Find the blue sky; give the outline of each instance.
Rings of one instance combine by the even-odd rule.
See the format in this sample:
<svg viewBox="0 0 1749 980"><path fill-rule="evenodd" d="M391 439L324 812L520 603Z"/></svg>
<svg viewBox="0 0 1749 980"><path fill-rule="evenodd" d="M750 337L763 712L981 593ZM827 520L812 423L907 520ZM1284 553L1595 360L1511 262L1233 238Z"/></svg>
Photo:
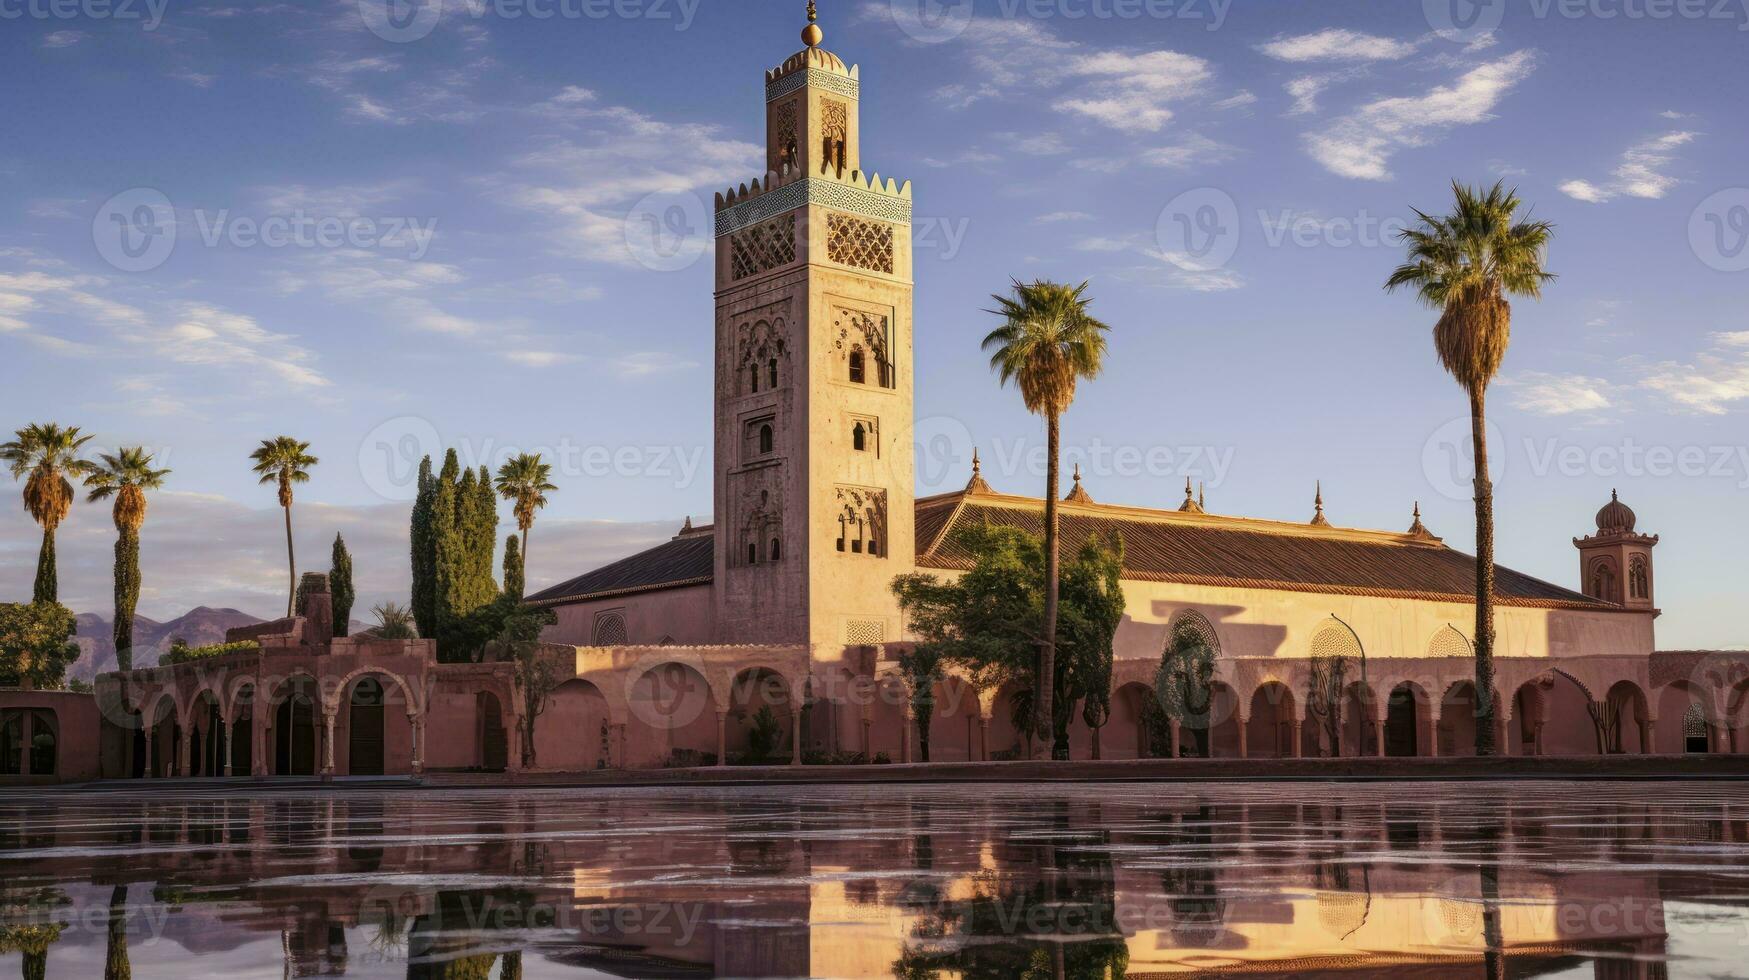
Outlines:
<svg viewBox="0 0 1749 980"><path fill-rule="evenodd" d="M1239 4L1129 0L822 0L826 46L863 68L863 159L868 169L915 182L920 490L962 485L974 443L998 489L1034 493L1041 426L993 381L978 350L989 296L1011 276L1086 279L1113 334L1110 369L1081 393L1064 430L1098 500L1176 506L1186 476L1204 483L1214 512L1309 519L1317 479L1336 524L1404 528L1418 499L1431 529L1467 550L1471 509L1451 458L1465 403L1432 356L1429 312L1379 287L1399 255L1391 231L1449 199L1449 180L1512 182L1559 231L1549 264L1561 277L1542 302L1517 304L1513 350L1494 394L1501 562L1576 586L1572 545L1615 486L1662 542L1657 551L1661 647L1749 646L1741 556L1748 552L1749 194L1740 98L1749 70L1749 17L1741 4L1535 3L1449 8L1445 0ZM0 147L0 424L53 419L97 433L100 444L156 447L176 473L146 526L146 615L171 616L200 601L271 612L284 582L272 491L254 486L244 457L263 436L297 434L323 459L296 512L304 564L319 568L336 529L352 540L368 602L402 595L409 460L440 444L487 463L522 448L561 460L560 491L537 525L530 577L548 583L655 539L710 509L710 195L762 167L762 72L797 49L803 4L762 0L447 0L386 22L379 2L71 4L0 0L0 65L10 137ZM82 504L63 533L64 598L82 611L108 609L108 515ZM27 591L37 534L21 509L0 508L0 595Z"/></svg>

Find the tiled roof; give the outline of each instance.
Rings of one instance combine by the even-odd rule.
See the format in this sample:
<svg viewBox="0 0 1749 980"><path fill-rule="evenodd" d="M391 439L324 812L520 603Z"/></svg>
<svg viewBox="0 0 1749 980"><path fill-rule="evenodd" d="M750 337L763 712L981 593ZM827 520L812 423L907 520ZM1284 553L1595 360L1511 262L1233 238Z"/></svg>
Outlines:
<svg viewBox="0 0 1749 980"><path fill-rule="evenodd" d="M1064 503L1061 508L1064 553L1071 553L1092 535L1117 532L1125 543L1125 579L1187 584L1461 602L1472 600L1475 558L1449 548L1435 538L1199 514L1160 511L1102 505ZM916 520L918 566L957 571L971 567L971 556L953 540L952 529L986 522L1043 534L1043 505L1038 499L979 493L955 493L919 501ZM1500 566L1496 576L1497 601L1504 605L1604 610L1621 608Z"/></svg>
<svg viewBox="0 0 1749 980"><path fill-rule="evenodd" d="M540 605L559 605L624 594L708 583L713 577L713 534L710 526L693 529L667 542L640 553L594 570L528 597L527 602Z"/></svg>

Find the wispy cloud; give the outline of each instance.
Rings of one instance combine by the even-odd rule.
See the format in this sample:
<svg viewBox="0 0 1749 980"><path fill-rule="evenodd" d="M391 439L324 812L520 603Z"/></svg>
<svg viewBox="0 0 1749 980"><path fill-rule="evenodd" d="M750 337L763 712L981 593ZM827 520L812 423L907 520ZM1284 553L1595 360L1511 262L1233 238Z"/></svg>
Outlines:
<svg viewBox="0 0 1749 980"><path fill-rule="evenodd" d="M1609 180L1599 183L1584 179L1572 179L1560 184L1560 190L1568 196L1586 203L1607 203L1619 195L1645 199L1661 199L1678 183L1678 179L1666 173L1675 159L1676 151L1694 141L1700 134L1689 131L1677 131L1636 143L1625 152Z"/></svg>
<svg viewBox="0 0 1749 980"><path fill-rule="evenodd" d="M1513 403L1519 409L1540 415L1559 416L1602 411L1613 407L1609 396L1610 384L1604 380L1580 375L1528 372L1501 380L1501 384L1510 391Z"/></svg>
<svg viewBox="0 0 1749 980"><path fill-rule="evenodd" d="M1714 346L1696 356L1692 362L1665 361L1650 368L1640 386L1656 393L1681 411L1705 415L1724 415L1749 398L1749 331L1714 334L1711 339Z"/></svg>
<svg viewBox="0 0 1749 980"><path fill-rule="evenodd" d="M1364 105L1337 120L1324 130L1305 135L1309 154L1333 174L1356 179L1381 180L1391 179L1390 160L1405 149L1431 145L1452 128L1489 121L1498 103L1535 70L1536 54L1526 49L1470 69L1451 85L1438 86L1421 95L1380 99Z"/></svg>
<svg viewBox="0 0 1749 980"><path fill-rule="evenodd" d="M1204 93L1214 74L1210 63L1200 57L1168 51L1129 54L1108 51L1075 59L1068 68L1070 75L1095 79L1088 93L1059 100L1055 105L1061 111L1082 115L1118 130L1131 133L1158 131L1174 117L1173 104Z"/></svg>
<svg viewBox="0 0 1749 980"><path fill-rule="evenodd" d="M1420 42L1407 42L1348 30L1332 28L1310 34L1280 37L1258 46L1258 50L1271 58L1292 63L1315 62L1352 62L1395 61L1408 57L1418 49Z"/></svg>

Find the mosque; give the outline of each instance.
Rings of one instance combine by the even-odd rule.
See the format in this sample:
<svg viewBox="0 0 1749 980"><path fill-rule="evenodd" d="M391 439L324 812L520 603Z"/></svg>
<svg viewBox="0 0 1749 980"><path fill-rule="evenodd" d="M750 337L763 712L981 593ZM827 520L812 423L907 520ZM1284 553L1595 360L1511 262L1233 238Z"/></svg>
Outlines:
<svg viewBox="0 0 1749 980"><path fill-rule="evenodd" d="M672 540L533 594L528 601L557 614L543 650L562 681L542 704L530 704L510 663L438 664L429 641L326 640L320 582L307 615L250 629L260 652L100 677L96 701L60 692L15 693L0 702L0 753L15 777L63 780L96 776L418 773L446 769L557 770L705 765L747 760L757 741L783 762L918 762L917 728L895 674L908 632L889 583L913 570L952 576L971 567L954 530L986 523L1042 531L1043 501L995 490L974 465L961 492L915 497L911 185L873 175L861 159L861 72L821 46L823 32L809 20L804 48L764 74L767 173L716 196L714 524L682 526ZM1078 480L1061 505L1065 554L1093 535L1122 535L1127 612L1117 634L1111 718L1095 731L1074 714L1073 758L1110 760L1179 754L1183 732L1163 739L1146 717L1155 670L1173 637L1194 635L1219 653L1209 749L1217 757L1441 756L1473 753L1477 712L1472 645L1474 559L1447 546L1416 518L1406 531L1338 528L1317 508L1304 524L1212 514L1189 491L1176 511L1103 504ZM1744 746L1749 670L1722 655L1656 652L1655 545L1626 503L1612 497L1576 546L1579 590L1498 569L1497 740L1507 755L1726 752ZM938 690L929 746L931 761L1027 759L1026 737L1011 724L1010 689L985 689L951 671ZM1307 709L1313 660L1331 656L1354 665L1333 722ZM515 749L533 725L533 758Z"/></svg>

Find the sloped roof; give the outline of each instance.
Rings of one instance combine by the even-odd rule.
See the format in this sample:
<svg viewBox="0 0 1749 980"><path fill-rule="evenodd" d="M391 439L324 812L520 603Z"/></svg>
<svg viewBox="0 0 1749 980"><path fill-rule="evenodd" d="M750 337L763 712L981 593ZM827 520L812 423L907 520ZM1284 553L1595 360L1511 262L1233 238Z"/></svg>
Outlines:
<svg viewBox="0 0 1749 980"><path fill-rule="evenodd" d="M559 605L625 594L709 583L712 579L714 556L712 528L707 525L686 532L663 544L589 572L529 596L526 601L535 605Z"/></svg>
<svg viewBox="0 0 1749 980"><path fill-rule="evenodd" d="M1064 502L1060 510L1064 553L1073 553L1091 536L1118 533L1125 546L1124 578L1143 581L1460 602L1473 601L1475 558L1445 546L1438 538L1192 513ZM916 519L918 566L946 570L969 570L973 557L954 540L953 529L984 523L1016 527L1038 535L1043 533L1043 505L1039 499L963 491L918 501ZM1506 605L1603 610L1622 608L1500 566L1496 575L1497 602Z"/></svg>

